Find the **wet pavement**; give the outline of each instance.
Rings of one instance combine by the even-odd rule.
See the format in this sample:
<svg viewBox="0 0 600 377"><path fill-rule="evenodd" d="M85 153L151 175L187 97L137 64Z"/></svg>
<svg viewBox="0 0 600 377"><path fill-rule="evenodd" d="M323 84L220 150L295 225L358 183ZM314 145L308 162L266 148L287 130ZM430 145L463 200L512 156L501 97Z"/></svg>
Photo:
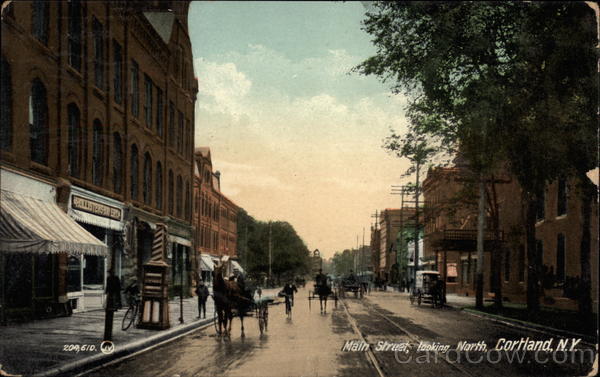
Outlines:
<svg viewBox="0 0 600 377"><path fill-rule="evenodd" d="M584 356L585 362L562 361L562 355L557 362L547 353L538 354L536 359L531 352L514 358L510 363L505 355L499 358L499 352L456 352L457 344L462 341L487 343L488 349L494 348L499 339L518 340L528 337L533 340L549 340L552 335L515 328L472 316L452 308L435 309L428 305L414 306L409 303L407 295L396 292L374 292L362 299L346 298L335 309L332 302L328 302L328 312L324 315L319 312L318 301L313 301L309 310L308 286L297 294L292 319L287 319L282 305L270 306L269 326L267 334L260 337L256 318L250 317L245 320L246 337L241 338L239 320L235 318L231 338L218 337L212 327L201 330L165 345L88 374L92 376L289 376L521 376L548 376L587 375L594 355L592 348L581 343L575 348L589 350L592 356ZM379 342L405 344L409 352L376 351ZM368 350L342 350L348 340L366 341L372 347ZM420 344L450 348L447 352L417 352L416 347ZM554 345L560 340L555 338Z"/></svg>

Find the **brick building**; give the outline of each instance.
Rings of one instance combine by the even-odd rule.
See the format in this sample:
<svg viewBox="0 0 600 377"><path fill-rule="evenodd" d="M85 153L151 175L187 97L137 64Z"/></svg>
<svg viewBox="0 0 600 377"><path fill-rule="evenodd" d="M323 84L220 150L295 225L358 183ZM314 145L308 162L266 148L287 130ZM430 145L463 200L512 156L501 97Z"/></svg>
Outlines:
<svg viewBox="0 0 600 377"><path fill-rule="evenodd" d="M213 263L222 259L228 259L227 274L231 274L236 270L244 272L237 261L237 215L240 208L221 192L220 185L221 173L213 170L210 148L206 147L196 148L195 157L194 202L195 202L194 223L195 244L196 254L199 262L197 266L203 280L210 280L210 273L213 269Z"/></svg>
<svg viewBox="0 0 600 377"><path fill-rule="evenodd" d="M466 170L460 167L440 168L430 170L424 184L424 195L428 207L425 226L425 254L435 261L436 268L446 279L447 291L465 295L474 295L477 262L476 243L477 203L476 195L460 193L469 182ZM542 253L544 294L541 301L542 305L566 309L577 309L576 289L581 272L580 247L582 232L582 204L575 179L555 181L547 187L543 199L538 204L536 231L537 244ZM492 283L491 256L495 240L500 242L502 253L501 280L504 300L522 303L526 301L527 260L524 217L522 213L521 189L517 182L509 176L500 176L495 185L499 224L497 233L493 230L490 210L488 205L484 246L484 296L491 297ZM592 296L595 300L593 309L597 311L598 259L598 203L592 203L592 248L591 255L592 277ZM488 192L492 186L488 184Z"/></svg>
<svg viewBox="0 0 600 377"><path fill-rule="evenodd" d="M33 313L38 302L63 303L76 310L101 305L107 272L112 266L124 285L140 279L142 266L150 257L154 230L157 223L166 223L169 233L168 263L172 264L171 281L183 281L174 274L183 274L186 282L192 236L191 219L193 164L194 107L198 87L193 75L191 45L187 28L188 1L138 1L88 2L72 0L68 1L13 1L2 13L2 123L0 128L2 181L3 192L18 182L22 185L45 185L55 191L54 200L70 217L109 248L109 256L73 254L67 245L56 254L37 252L21 253L19 264L33 265L33 273L10 278L12 287L20 278L28 298L7 311ZM5 271L15 268L14 255L2 251ZM3 291L5 297L14 296L4 278ZM37 275L45 277L47 283L40 285ZM44 265L38 263L40 255L46 255ZM2 234L5 243L10 234Z"/></svg>

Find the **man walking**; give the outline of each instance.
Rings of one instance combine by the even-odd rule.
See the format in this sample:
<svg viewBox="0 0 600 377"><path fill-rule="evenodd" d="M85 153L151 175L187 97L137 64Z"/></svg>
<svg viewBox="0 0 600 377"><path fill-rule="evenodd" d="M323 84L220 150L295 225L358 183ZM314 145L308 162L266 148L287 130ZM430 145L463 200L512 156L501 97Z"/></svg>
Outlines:
<svg viewBox="0 0 600 377"><path fill-rule="evenodd" d="M202 280L200 280L196 289L196 293L198 297L198 309L199 313L198 318L202 318L200 317L206 318L206 302L209 295L209 291L208 289Z"/></svg>

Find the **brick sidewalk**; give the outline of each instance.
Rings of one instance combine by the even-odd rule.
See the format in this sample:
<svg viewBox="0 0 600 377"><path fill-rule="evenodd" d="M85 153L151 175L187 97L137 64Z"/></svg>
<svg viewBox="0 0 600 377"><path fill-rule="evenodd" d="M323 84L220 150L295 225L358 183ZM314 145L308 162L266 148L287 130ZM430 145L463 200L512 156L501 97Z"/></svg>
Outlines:
<svg viewBox="0 0 600 377"><path fill-rule="evenodd" d="M98 350L103 339L105 314L104 310L95 310L74 314L69 317L40 320L0 327L0 364L6 373L29 375L49 373L54 374L67 366L79 364L84 365L88 359L99 360L111 355L104 355ZM177 297L169 303L170 320L171 328L162 331L138 329L131 326L127 331L121 330L121 324L126 308L121 309L115 312L113 327L113 341L116 353L135 343L138 347L144 348L160 341L198 327L213 319L214 305L211 297L207 302L207 320L198 320L197 297L183 299L183 315L184 323L179 323L180 311L180 301ZM96 351L87 351L76 352L63 350L70 345L95 345Z"/></svg>

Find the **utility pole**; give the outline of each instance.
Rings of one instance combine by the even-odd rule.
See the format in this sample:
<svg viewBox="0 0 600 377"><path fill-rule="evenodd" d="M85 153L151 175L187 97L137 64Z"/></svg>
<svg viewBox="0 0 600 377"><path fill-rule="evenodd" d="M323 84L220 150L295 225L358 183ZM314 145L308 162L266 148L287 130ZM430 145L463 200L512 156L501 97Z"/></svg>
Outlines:
<svg viewBox="0 0 600 377"><path fill-rule="evenodd" d="M363 231L362 244L359 254L360 260L359 258L360 268L361 272L364 272L364 265L363 260L365 243L365 227L363 227Z"/></svg>
<svg viewBox="0 0 600 377"><path fill-rule="evenodd" d="M271 225L271 221L269 221L269 241L268 245L269 269L269 279L271 282L272 276L272 236Z"/></svg>
<svg viewBox="0 0 600 377"><path fill-rule="evenodd" d="M420 226L419 221L419 182L420 164L417 160L416 165L416 172L415 195L415 229L414 233L415 243L414 269L413 288L414 289L416 283L416 279L419 261L419 230Z"/></svg>

